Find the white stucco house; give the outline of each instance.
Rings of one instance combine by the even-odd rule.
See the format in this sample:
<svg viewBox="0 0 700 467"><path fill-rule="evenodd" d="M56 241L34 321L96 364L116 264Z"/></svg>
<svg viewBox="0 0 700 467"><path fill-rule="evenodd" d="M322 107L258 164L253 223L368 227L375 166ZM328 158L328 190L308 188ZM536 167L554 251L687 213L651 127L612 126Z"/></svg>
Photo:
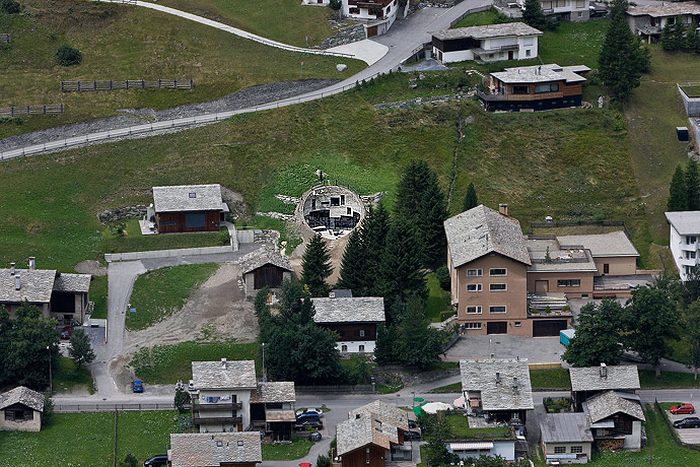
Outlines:
<svg viewBox="0 0 700 467"><path fill-rule="evenodd" d="M364 22L366 36L369 37L385 34L399 16L403 18L408 14L410 0L342 0L342 10L343 16L353 18Z"/></svg>
<svg viewBox="0 0 700 467"><path fill-rule="evenodd" d="M686 280L692 269L698 265L698 240L700 237L700 211L683 211L681 212L666 212L665 216L670 225L669 244L674 261L682 281Z"/></svg>
<svg viewBox="0 0 700 467"><path fill-rule="evenodd" d="M542 35L541 31L521 22L476 26L444 30L433 33L432 40L433 56L442 63L450 63L468 60L476 60L484 62L491 62L503 60L519 60L535 58L538 56L538 37Z"/></svg>
<svg viewBox="0 0 700 467"><path fill-rule="evenodd" d="M315 310L314 320L318 326L331 330L337 335L336 347L342 353L374 353L376 343L378 326L385 323L384 297L345 297L337 295L329 298L312 298Z"/></svg>
<svg viewBox="0 0 700 467"><path fill-rule="evenodd" d="M668 24L672 25L678 23L682 23L689 27L693 24L697 25L700 20L700 4L693 2L663 2L650 5L630 6L626 12L626 19L629 26L633 33L650 43L659 39L663 30Z"/></svg>
<svg viewBox="0 0 700 467"><path fill-rule="evenodd" d="M590 17L590 0L540 0L540 4L545 16L555 18L562 21L587 21ZM514 2L507 2L508 7L514 3L518 5L521 12L525 9L525 0L517 0ZM510 12L511 8L498 8L504 13L509 16L514 16Z"/></svg>
<svg viewBox="0 0 700 467"><path fill-rule="evenodd" d="M330 0L302 0L302 3L306 5L328 5L330 2Z"/></svg>

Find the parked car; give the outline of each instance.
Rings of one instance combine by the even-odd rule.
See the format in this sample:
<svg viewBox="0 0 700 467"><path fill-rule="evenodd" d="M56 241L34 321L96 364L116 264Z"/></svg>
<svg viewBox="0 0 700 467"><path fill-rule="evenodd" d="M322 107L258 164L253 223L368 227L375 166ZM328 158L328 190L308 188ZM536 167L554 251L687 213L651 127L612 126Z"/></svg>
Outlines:
<svg viewBox="0 0 700 467"><path fill-rule="evenodd" d="M321 409L313 408L307 408L305 409L300 409L295 412L297 418L301 415L316 415L319 417L323 417L323 413Z"/></svg>
<svg viewBox="0 0 700 467"><path fill-rule="evenodd" d="M136 379L132 381L132 392L135 393L142 393L144 392L144 388L143 383L140 379Z"/></svg>
<svg viewBox="0 0 700 467"><path fill-rule="evenodd" d="M673 426L676 428L700 428L700 418L696 417L686 417L682 419L673 422Z"/></svg>
<svg viewBox="0 0 700 467"><path fill-rule="evenodd" d="M682 403L676 406L672 406L669 411L673 414L694 414L695 410L693 405L688 403Z"/></svg>
<svg viewBox="0 0 700 467"><path fill-rule="evenodd" d="M321 441L322 437L322 435L320 432L316 431L309 433L309 440L313 442L317 442Z"/></svg>
<svg viewBox="0 0 700 467"><path fill-rule="evenodd" d="M296 415L296 419L297 423L307 421L316 421L320 422L321 421L321 417L318 413L314 412L307 412Z"/></svg>
<svg viewBox="0 0 700 467"><path fill-rule="evenodd" d="M63 327L60 334L60 338L64 340L68 340L71 338L72 334L72 327L69 325Z"/></svg>
<svg viewBox="0 0 700 467"><path fill-rule="evenodd" d="M404 432L404 440L408 441L419 440L421 439L421 433L418 431L406 431L408 432Z"/></svg>
<svg viewBox="0 0 700 467"><path fill-rule="evenodd" d="M160 454L162 455L157 455L150 458L143 462L143 467L167 467L168 461L168 457L164 454Z"/></svg>

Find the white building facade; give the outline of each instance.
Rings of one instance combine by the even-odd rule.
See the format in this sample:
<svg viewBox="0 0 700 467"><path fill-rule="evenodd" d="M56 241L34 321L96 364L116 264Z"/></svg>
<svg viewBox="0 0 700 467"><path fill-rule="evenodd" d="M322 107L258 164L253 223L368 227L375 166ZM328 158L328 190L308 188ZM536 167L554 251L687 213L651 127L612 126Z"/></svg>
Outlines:
<svg viewBox="0 0 700 467"><path fill-rule="evenodd" d="M433 33L432 37L433 55L437 60L443 63L451 63L469 60L478 60L484 62L492 62L506 60L519 60L536 58L538 54L538 38L542 32L523 23L517 22L446 30Z"/></svg>
<svg viewBox="0 0 700 467"><path fill-rule="evenodd" d="M693 268L698 265L698 239L700 239L700 211L684 211L682 212L665 212L666 218L670 225L669 244L674 261L682 281L686 281Z"/></svg>
<svg viewBox="0 0 700 467"><path fill-rule="evenodd" d="M394 0L342 0L342 10L343 16L353 18L364 22L366 36L369 37L385 34L399 16L404 17L408 14L409 5L410 1Z"/></svg>

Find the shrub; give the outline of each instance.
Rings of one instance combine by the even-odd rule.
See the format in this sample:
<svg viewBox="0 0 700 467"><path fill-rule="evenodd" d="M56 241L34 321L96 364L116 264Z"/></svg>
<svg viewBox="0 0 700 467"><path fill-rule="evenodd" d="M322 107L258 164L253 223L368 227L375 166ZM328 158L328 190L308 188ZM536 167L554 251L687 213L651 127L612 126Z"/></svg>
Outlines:
<svg viewBox="0 0 700 467"><path fill-rule="evenodd" d="M20 12L20 5L17 1L13 0L0 0L0 11L9 14L16 14Z"/></svg>
<svg viewBox="0 0 700 467"><path fill-rule="evenodd" d="M449 271L446 266L441 266L435 271L436 277L438 281L441 288L446 291L450 291L451 287L451 279Z"/></svg>
<svg viewBox="0 0 700 467"><path fill-rule="evenodd" d="M54 411L54 405L51 397L49 393L44 393L44 408L41 419L41 426L43 427L48 426L51 422L53 417Z"/></svg>
<svg viewBox="0 0 700 467"><path fill-rule="evenodd" d="M331 462L329 457L324 455L319 455L317 459L316 466L317 467L331 467Z"/></svg>
<svg viewBox="0 0 700 467"><path fill-rule="evenodd" d="M82 53L77 49L67 45L63 45L57 50L56 55L57 61L60 65L65 66L71 66L80 64L82 61Z"/></svg>
<svg viewBox="0 0 700 467"><path fill-rule="evenodd" d="M136 457L131 453L127 453L123 461L120 462L120 467L138 467L138 461Z"/></svg>

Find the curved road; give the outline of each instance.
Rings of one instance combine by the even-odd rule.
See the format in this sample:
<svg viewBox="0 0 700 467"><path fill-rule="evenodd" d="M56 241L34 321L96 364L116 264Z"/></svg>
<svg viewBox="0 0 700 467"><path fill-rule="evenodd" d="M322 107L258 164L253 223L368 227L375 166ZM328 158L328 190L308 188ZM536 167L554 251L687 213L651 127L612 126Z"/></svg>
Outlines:
<svg viewBox="0 0 700 467"><path fill-rule="evenodd" d="M292 98L284 99L253 107L215 114L207 114L196 117L183 118L136 126L117 128L107 131L87 134L65 139L60 139L46 143L28 146L0 153L0 160L3 160L49 152L61 151L75 146L103 142L120 138L127 138L175 128L183 128L195 125L211 124L237 115L274 109L316 100L343 92L354 87L357 82L370 79L396 69L418 49L431 40L431 32L448 28L470 10L483 8L491 5L493 0L466 0L449 9L428 8L420 10L404 20L397 21L386 35L378 37L372 40L389 48L388 52L378 61L351 77L321 90L305 94Z"/></svg>

